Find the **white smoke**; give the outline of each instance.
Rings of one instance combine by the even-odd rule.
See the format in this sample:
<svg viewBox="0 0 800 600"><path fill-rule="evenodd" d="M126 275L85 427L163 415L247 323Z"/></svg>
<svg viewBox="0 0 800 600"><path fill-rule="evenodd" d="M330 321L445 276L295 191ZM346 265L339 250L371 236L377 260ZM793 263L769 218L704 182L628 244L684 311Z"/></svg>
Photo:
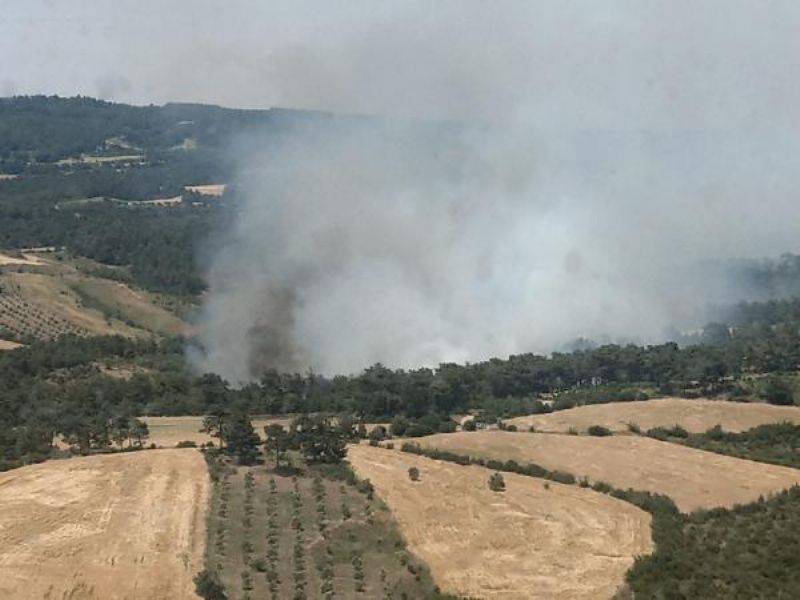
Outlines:
<svg viewBox="0 0 800 600"><path fill-rule="evenodd" d="M249 379L265 366L333 372L357 370L376 361L405 366L553 349L578 336L602 339L660 340L666 327L698 320L698 306L735 298L738 290L696 268L707 259L771 256L798 249L800 166L800 69L799 4L794 1L707 0L540 1L349 2L176 0L167 6L154 0L77 0L68 4L36 0L9 4L0 23L0 68L3 88L21 93L99 94L122 101L203 101L238 106L286 106L379 115L391 120L342 121L278 138L257 136L235 153L242 167L236 182L246 194L236 226L228 231L209 274L210 289L201 326L207 354L198 364L236 381ZM461 126L419 125L424 120L460 122Z"/></svg>

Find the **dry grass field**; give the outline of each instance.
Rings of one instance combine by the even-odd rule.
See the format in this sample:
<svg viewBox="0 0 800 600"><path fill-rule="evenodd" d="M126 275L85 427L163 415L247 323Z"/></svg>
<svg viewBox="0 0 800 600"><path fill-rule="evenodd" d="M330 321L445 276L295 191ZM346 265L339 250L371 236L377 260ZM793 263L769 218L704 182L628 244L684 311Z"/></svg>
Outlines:
<svg viewBox="0 0 800 600"><path fill-rule="evenodd" d="M150 434L149 441L163 448L172 448L182 441L193 441L199 445L211 441L216 441L206 434L199 432L203 420L203 416L181 416L177 417L141 417L148 425ZM263 438L265 437L264 430L265 426L272 423L278 423L287 428L292 418L253 418L252 424L258 434Z"/></svg>
<svg viewBox="0 0 800 600"><path fill-rule="evenodd" d="M378 495L391 509L412 552L427 563L436 582L444 592L482 598L523 599L536 598L559 599L585 599L610 598L623 582L625 573L636 556L651 553L650 515L630 504L590 490L507 473L503 474L506 485L505 492L491 492L486 483L492 471L476 466L461 466L392 450L359 445L350 447L349 460L359 476L372 481ZM412 482L406 472L414 465L421 473L420 481Z"/></svg>
<svg viewBox="0 0 800 600"><path fill-rule="evenodd" d="M0 266L13 265L26 265L33 266L47 264L43 260L36 256L31 254L21 254L18 256L14 256L6 254L0 254Z"/></svg>
<svg viewBox="0 0 800 600"><path fill-rule="evenodd" d="M627 431L629 422L638 425L643 431L658 426L671 427L677 424L693 433L701 433L719 424L727 432L741 432L763 424L788 421L800 424L800 407L787 407L756 403L744 403L710 400L690 400L678 398L664 398L637 402L622 402L583 406L551 413L513 418L505 421L524 430L533 425L537 431L566 433L571 427L581 432L593 425L601 425L617 432Z"/></svg>
<svg viewBox="0 0 800 600"><path fill-rule="evenodd" d="M152 295L147 292L133 289L122 283L94 277L79 276L71 279L71 287L82 296L84 300L94 304L94 307L108 315L115 315L125 319L142 329L167 335L177 335L186 334L188 330L187 324L175 315L154 303Z"/></svg>
<svg viewBox="0 0 800 600"><path fill-rule="evenodd" d="M564 471L579 477L587 477L590 482L603 481L621 489L630 488L664 494L672 498L681 511L687 512L701 508L726 507L753 502L759 497L788 488L800 482L800 470L749 461L638 436L620 436L600 437L491 431L439 434L413 440L421 446L446 450L459 454L505 461L513 460L521 464L534 463L547 469Z"/></svg>
<svg viewBox="0 0 800 600"><path fill-rule="evenodd" d="M71 262L45 260L36 256L24 255L27 262L8 264L0 274L0 325L19 336L30 336L41 339L49 339L65 333L84 335L118 334L130 337L139 337L151 334L175 335L191 333L187 324L174 314L161 306L153 295L112 280L84 275Z"/></svg>
<svg viewBox="0 0 800 600"><path fill-rule="evenodd" d="M0 473L0 598L19 600L171 600L196 598L192 578L202 567L205 544L205 521L210 485L202 454L194 450L163 450L96 456L48 462Z"/></svg>

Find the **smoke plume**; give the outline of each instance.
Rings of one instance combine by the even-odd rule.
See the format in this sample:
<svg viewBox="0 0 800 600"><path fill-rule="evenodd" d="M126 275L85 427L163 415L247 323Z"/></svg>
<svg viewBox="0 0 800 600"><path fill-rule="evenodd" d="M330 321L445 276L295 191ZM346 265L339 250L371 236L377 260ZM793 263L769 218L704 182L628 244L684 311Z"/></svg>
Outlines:
<svg viewBox="0 0 800 600"><path fill-rule="evenodd" d="M549 352L574 339L659 341L670 326L689 327L707 318L701 307L741 297L740 286L706 265L729 258L773 256L798 249L800 162L800 69L799 4L793 0L751 1L625 0L618 2L352 2L175 0L167 10L154 0L80 0L67 4L36 0L10 5L0 21L0 57L4 86L19 93L81 93L134 102L203 101L235 106L285 106L376 116L368 119L319 119L278 136L256 134L231 150L240 167L235 183L245 196L234 224L223 236L209 272L210 289L200 325L205 354L197 364L237 382L255 377L264 367L350 373L378 360L392 366L428 365L527 351Z"/></svg>

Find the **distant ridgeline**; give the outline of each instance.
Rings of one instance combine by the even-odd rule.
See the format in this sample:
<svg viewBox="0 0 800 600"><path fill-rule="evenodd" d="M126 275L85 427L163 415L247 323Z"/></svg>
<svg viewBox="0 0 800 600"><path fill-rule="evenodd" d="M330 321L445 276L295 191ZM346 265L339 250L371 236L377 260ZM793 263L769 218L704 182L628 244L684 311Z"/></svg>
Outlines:
<svg viewBox="0 0 800 600"><path fill-rule="evenodd" d="M224 227L230 212L227 200L235 200L236 191L228 187L222 197L208 197L189 187L230 182L234 166L228 151L230 143L242 134L278 135L294 126L327 118L323 113L279 109L261 110L239 110L191 104L139 107L80 97L70 98L36 96L0 99L0 250L42 246L64 247L71 254L85 256L110 265L128 267L134 282L151 290L194 295L206 287L197 258L207 246L214 227Z"/></svg>
<svg viewBox="0 0 800 600"><path fill-rule="evenodd" d="M325 118L325 113L279 109L256 110L232 109L200 104L170 103L163 106L135 106L108 102L86 97L63 98L56 96L22 96L0 99L0 172L17 173L41 163L51 163L88 154L103 153L108 156L163 152L182 148L187 140L191 140L201 148L219 148L229 142L232 136L262 128L276 131L302 120Z"/></svg>

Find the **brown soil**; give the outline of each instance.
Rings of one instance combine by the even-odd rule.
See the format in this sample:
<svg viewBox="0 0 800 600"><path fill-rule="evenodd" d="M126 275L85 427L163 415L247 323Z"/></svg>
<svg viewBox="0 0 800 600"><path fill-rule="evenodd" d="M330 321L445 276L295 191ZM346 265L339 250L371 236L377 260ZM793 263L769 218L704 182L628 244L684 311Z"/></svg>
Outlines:
<svg viewBox="0 0 800 600"><path fill-rule="evenodd" d="M537 431L556 432L566 432L573 427L583 433L590 425L601 425L615 431L627 431L629 422L638 425L642 431L658 426L671 427L677 424L691 432L698 433L703 432L719 424L725 431L740 432L764 424L788 421L800 424L800 407L775 406L761 403L742 403L712 400L692 400L677 398L666 398L639 402L622 402L583 406L541 415L532 415L510 419L505 422L524 430L533 425Z"/></svg>
<svg viewBox="0 0 800 600"><path fill-rule="evenodd" d="M664 494L672 498L684 513L701 508L726 507L747 503L800 482L800 470L749 461L637 436L620 436L602 437L485 431L434 435L414 441L424 447L434 447L462 454L506 461L513 460L521 464L535 463L550 470L561 470L579 477L586 477L592 482L603 481L621 489L630 488Z"/></svg>
<svg viewBox="0 0 800 600"><path fill-rule="evenodd" d="M359 476L370 479L379 495L390 507L412 552L427 563L434 579L444 592L471 597L513 599L543 598L552 599L587 599L610 598L623 583L624 575L636 556L651 553L650 515L628 503L582 488L511 474L503 474L507 486L505 492L491 492L486 484L491 471L477 466L466 467L391 450L359 445L350 447L349 459ZM406 472L413 465L420 470L421 480L413 483Z"/></svg>
<svg viewBox="0 0 800 600"><path fill-rule="evenodd" d="M168 600L196 598L192 578L202 568L205 543L205 518L209 492L209 482L203 456L195 450L162 450L87 457L47 462L0 474L0 597L18 600L64 599L75 600Z"/></svg>

